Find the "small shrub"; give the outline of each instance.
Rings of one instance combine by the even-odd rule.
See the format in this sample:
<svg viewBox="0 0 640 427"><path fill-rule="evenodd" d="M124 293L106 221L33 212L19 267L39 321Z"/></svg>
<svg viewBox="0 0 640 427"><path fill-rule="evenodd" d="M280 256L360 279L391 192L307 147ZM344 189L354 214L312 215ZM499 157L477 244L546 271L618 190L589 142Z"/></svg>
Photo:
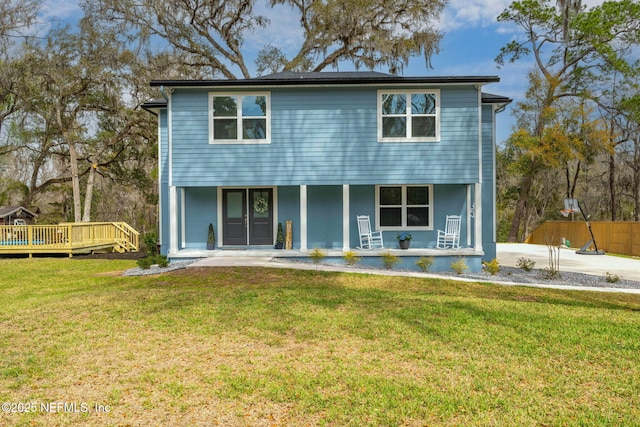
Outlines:
<svg viewBox="0 0 640 427"><path fill-rule="evenodd" d="M532 260L527 258L521 257L519 258L518 258L516 266L528 272L532 271L535 265L535 261Z"/></svg>
<svg viewBox="0 0 640 427"><path fill-rule="evenodd" d="M145 249L146 256L154 256L158 254L157 245L158 241L158 237L156 233L145 233L142 238Z"/></svg>
<svg viewBox="0 0 640 427"><path fill-rule="evenodd" d="M416 265L420 268L422 272L428 272L433 264L435 258L431 257L421 257L420 259L416 261Z"/></svg>
<svg viewBox="0 0 640 427"><path fill-rule="evenodd" d="M161 268L165 268L168 267L169 262L166 256L162 255L156 255L155 259L155 263Z"/></svg>
<svg viewBox="0 0 640 427"><path fill-rule="evenodd" d="M149 257L140 258L137 262L138 267L142 268L143 269L148 269L153 265L153 261L152 257L147 256Z"/></svg>
<svg viewBox="0 0 640 427"><path fill-rule="evenodd" d="M382 257L383 264L386 269L390 269L394 268L395 265L400 262L400 258L398 256L394 255L389 252L388 252L380 256Z"/></svg>
<svg viewBox="0 0 640 427"><path fill-rule="evenodd" d="M319 264L326 256L326 255L321 249L317 248L315 248L309 255L315 265Z"/></svg>
<svg viewBox="0 0 640 427"><path fill-rule="evenodd" d="M542 277L547 280L557 279L561 278L561 274L559 270L549 267L541 269L541 273Z"/></svg>
<svg viewBox="0 0 640 427"><path fill-rule="evenodd" d="M458 274L463 274L467 269L468 271L468 265L467 265L464 257L459 257L458 259L450 264L451 269L457 273Z"/></svg>
<svg viewBox="0 0 640 427"><path fill-rule="evenodd" d="M168 266L169 262L166 256L158 254L157 255L149 256L139 259L137 262L138 267L145 269L149 269L152 265L157 264L160 268L165 268Z"/></svg>
<svg viewBox="0 0 640 427"><path fill-rule="evenodd" d="M496 258L495 257L492 261L483 263L485 271L489 272L492 276L493 275L497 274L500 270L500 266Z"/></svg>
<svg viewBox="0 0 640 427"><path fill-rule="evenodd" d="M620 281L622 277L620 275L607 272L605 274L605 281L608 283L616 283Z"/></svg>
<svg viewBox="0 0 640 427"><path fill-rule="evenodd" d="M361 257L359 257L356 253L352 251L349 251L345 253L343 257L347 265L352 266L361 261Z"/></svg>

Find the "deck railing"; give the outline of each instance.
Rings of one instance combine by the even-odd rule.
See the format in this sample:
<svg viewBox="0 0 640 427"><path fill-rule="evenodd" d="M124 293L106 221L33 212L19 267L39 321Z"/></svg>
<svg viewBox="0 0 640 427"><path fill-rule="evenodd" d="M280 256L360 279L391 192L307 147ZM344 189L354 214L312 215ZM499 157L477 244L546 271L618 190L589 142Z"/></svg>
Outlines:
<svg viewBox="0 0 640 427"><path fill-rule="evenodd" d="M67 253L71 254L94 250L111 249L120 252L135 251L139 250L139 233L127 224L122 222L98 222L93 223L63 223L55 225L18 225L0 226L0 253Z"/></svg>

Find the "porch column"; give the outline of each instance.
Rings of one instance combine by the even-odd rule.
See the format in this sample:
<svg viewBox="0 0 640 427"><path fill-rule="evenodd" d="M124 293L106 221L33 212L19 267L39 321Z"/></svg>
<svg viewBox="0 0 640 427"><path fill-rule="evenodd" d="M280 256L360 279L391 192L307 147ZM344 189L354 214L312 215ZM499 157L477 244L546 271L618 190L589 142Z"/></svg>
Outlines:
<svg viewBox="0 0 640 427"><path fill-rule="evenodd" d="M466 197L467 197L466 201L467 211L467 230L466 234L467 238L467 246L471 248L472 242L472 230L476 227L472 227L472 221L474 221L475 213L475 208L474 199L472 199L472 185L468 184L466 187L467 191Z"/></svg>
<svg viewBox="0 0 640 427"><path fill-rule="evenodd" d="M177 187L171 185L169 188L169 255L177 254L178 250L178 225L179 221L178 198L178 194Z"/></svg>
<svg viewBox="0 0 640 427"><path fill-rule="evenodd" d="M350 229L349 225L350 209L349 199L350 193L350 188L348 184L344 184L343 187L343 252L348 252L350 249Z"/></svg>
<svg viewBox="0 0 640 427"><path fill-rule="evenodd" d="M186 246L186 219L185 221L186 215L186 190L183 186L180 190L180 201L181 201L180 205L181 207L180 212L180 216L181 220L180 223L181 225L180 232L182 239L180 249L184 249Z"/></svg>
<svg viewBox="0 0 640 427"><path fill-rule="evenodd" d="M474 196L475 212L474 218L475 220L475 234L474 251L483 251L482 240L482 184L476 182L475 187Z"/></svg>
<svg viewBox="0 0 640 427"><path fill-rule="evenodd" d="M307 203L307 185L300 185L300 252L308 252L307 233L307 212L308 208Z"/></svg>

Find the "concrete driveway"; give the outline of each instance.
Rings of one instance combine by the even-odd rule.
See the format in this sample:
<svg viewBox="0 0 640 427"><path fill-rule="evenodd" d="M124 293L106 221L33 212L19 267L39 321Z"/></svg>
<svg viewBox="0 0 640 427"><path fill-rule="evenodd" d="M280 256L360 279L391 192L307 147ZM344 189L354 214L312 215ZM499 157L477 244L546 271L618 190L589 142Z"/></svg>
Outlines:
<svg viewBox="0 0 640 427"><path fill-rule="evenodd" d="M607 273L616 274L627 280L640 281L640 259L635 259L609 255L580 255L575 253L576 248L560 248L559 271L568 271L603 276ZM535 268L544 268L549 266L549 251L546 245L507 243L497 243L497 258L500 265L516 267L518 258L530 259L536 262Z"/></svg>

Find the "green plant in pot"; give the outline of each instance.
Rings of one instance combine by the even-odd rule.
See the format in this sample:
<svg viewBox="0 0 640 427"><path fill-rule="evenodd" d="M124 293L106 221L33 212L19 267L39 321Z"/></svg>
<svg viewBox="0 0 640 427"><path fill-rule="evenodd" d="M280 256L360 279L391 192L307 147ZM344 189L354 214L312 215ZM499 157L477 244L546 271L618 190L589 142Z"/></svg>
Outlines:
<svg viewBox="0 0 640 427"><path fill-rule="evenodd" d="M410 245L410 242L412 238L411 234L403 231L397 234L397 238L401 249L408 249Z"/></svg>
<svg viewBox="0 0 640 427"><path fill-rule="evenodd" d="M283 228L282 223L278 223L276 241L275 249L283 249L284 245L284 243Z"/></svg>
<svg viewBox="0 0 640 427"><path fill-rule="evenodd" d="M208 227L207 247L206 245L207 250L213 250L215 247L215 235L213 225L210 223Z"/></svg>

